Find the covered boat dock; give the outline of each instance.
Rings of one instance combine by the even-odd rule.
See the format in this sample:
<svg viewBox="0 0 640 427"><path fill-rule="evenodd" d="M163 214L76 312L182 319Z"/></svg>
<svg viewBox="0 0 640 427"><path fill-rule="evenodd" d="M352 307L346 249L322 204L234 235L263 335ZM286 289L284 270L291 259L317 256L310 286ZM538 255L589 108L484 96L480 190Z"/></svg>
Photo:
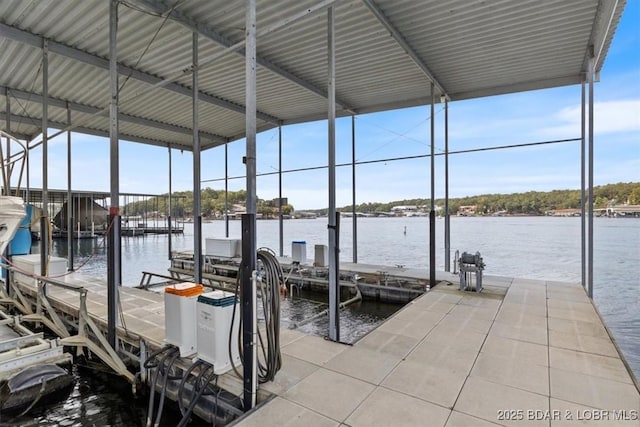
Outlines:
<svg viewBox="0 0 640 427"><path fill-rule="evenodd" d="M582 129L575 139L581 143L583 205L582 238L582 283L590 297L593 293L593 88L626 1L598 0L487 2L394 0L322 1L255 0L235 1L175 0L82 1L78 0L24 2L16 0L0 2L0 42L5 53L0 64L0 120L4 120L3 130L28 142L27 151L42 145L43 200L48 200L48 140L67 132L69 145L74 131L110 138L110 162L108 288L108 339L115 348L120 274L121 197L118 148L120 139L166 147L170 165L172 149L193 152L195 282L201 282L202 222L199 192L201 187L201 151L246 138L246 214L243 226L243 315L250 319L251 274L256 264L255 216L256 212L256 132L314 120L327 119L330 299L328 338L340 342L337 268L339 261L336 206L335 118L421 105L430 105L430 133L424 137L430 146L430 168L425 173L425 195L430 196L429 281L436 284L435 185L435 132L445 133L445 193L448 198L448 102L567 85L582 85ZM444 129L435 129L434 106L443 102L446 116ZM448 209L445 205L445 270L450 266ZM245 408L251 408L251 372L245 363ZM245 350L252 348L250 321L245 321ZM27 161L28 157L7 153L7 162ZM357 262L357 222L354 218L354 262ZM355 155L353 169L353 199L355 208ZM43 238L41 252L47 254L48 239ZM282 199L282 167L280 163L280 195ZM281 214L280 249L283 253Z"/></svg>

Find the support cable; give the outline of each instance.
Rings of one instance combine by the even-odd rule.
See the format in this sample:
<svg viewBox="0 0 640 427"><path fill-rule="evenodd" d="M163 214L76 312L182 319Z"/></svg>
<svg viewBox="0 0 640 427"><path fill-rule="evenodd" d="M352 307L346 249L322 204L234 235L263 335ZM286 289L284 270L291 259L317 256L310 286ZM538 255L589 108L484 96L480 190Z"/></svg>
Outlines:
<svg viewBox="0 0 640 427"><path fill-rule="evenodd" d="M30 120L32 121L34 126L39 126L40 124L32 117L28 113L26 104L31 101L29 100L34 92L35 85L37 81L43 66L43 60L41 60L38 68L34 77L30 91L26 101L24 104L13 94L11 96L18 104L22 109L22 114ZM21 133L19 132L22 122L19 122L16 131L17 134Z"/></svg>
<svg viewBox="0 0 640 427"><path fill-rule="evenodd" d="M557 144L571 142L581 141L581 137L564 139L528 143L504 145L449 151L448 155L457 154L465 154L488 151L546 145ZM431 157L431 154L418 154L420 155L405 156L371 160L365 161L359 161L355 163L357 165L373 164L427 158ZM327 165L315 166L285 170L282 171L283 174L309 171L327 169ZM278 171L271 172L257 173L256 176L260 177L265 176L278 175ZM201 182L217 182L222 181L226 178L203 179ZM336 167L350 167L354 164L351 162L336 164ZM227 179L231 180L238 179L244 179L245 175L228 177ZM440 153L435 153L434 156L445 156L444 152Z"/></svg>
<svg viewBox="0 0 640 427"><path fill-rule="evenodd" d="M150 40L132 68L132 71L125 77L124 81L117 92L122 92L124 87L131 77L133 73L133 69L137 69L139 64L145 55L149 50L160 32L166 23L171 13L175 9L182 3L186 0L177 0L171 8L167 12L163 18L164 18L154 34ZM121 1L121 4L142 13L149 13L132 5L125 1ZM151 14L153 15L162 17L162 15Z"/></svg>

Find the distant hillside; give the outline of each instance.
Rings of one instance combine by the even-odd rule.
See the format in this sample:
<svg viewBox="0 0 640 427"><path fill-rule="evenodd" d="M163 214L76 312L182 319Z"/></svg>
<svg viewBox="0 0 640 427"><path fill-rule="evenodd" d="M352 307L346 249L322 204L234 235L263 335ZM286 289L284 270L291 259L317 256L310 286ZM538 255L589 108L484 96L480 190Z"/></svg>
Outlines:
<svg viewBox="0 0 640 427"><path fill-rule="evenodd" d="M547 192L533 192L506 194L489 194L449 199L449 212L455 214L461 206L476 206L475 211L479 214L491 214L495 213L541 215L551 210L580 208L580 190L554 190ZM594 187L595 208L603 208L610 204L640 204L640 182L602 185ZM429 199L422 198L418 199L406 199L386 203L374 202L356 205L357 212L374 214L391 211L394 206L415 206L428 208ZM202 190L202 212L205 217L220 216L224 209L225 191L206 188ZM135 215L150 211L167 212L168 193L157 198L135 201L126 205L124 211L128 215ZM191 190L182 192L174 192L173 215L179 217L191 215L193 199ZM277 205L275 201L258 199L257 203L258 213L262 213L264 217L272 217L277 214ZM229 191L227 196L230 209L234 205L245 206L246 192L240 189L239 191ZM326 216L327 208L304 211ZM283 212L287 215L294 211L294 206L284 205ZM337 209L343 212L351 212L353 208L349 205ZM444 199L436 199L436 206L444 207Z"/></svg>
<svg viewBox="0 0 640 427"><path fill-rule="evenodd" d="M455 214L461 206L476 206L476 212L480 214L490 214L503 211L507 214L518 214L541 215L548 211L560 209L580 209L580 190L555 190L547 192L532 192L508 194L488 194L449 199L449 212ZM594 202L596 208L603 208L610 204L640 204L640 182L632 182L603 185L594 187ZM390 212L394 206L427 206L431 203L429 198L399 200L386 203L365 203L356 205L356 212L369 213ZM343 212L352 212L352 205L337 209ZM324 215L328 212L326 208L312 211L320 215ZM436 206L444 207L444 199L436 199Z"/></svg>
<svg viewBox="0 0 640 427"><path fill-rule="evenodd" d="M137 200L127 204L123 209L123 213L127 215L140 215L151 212L156 211L163 214L168 211L168 193L155 197L144 200ZM201 209L204 217L219 217L223 214L225 206L225 194L224 190L216 190L207 187L201 190ZM183 191L181 192L173 192L173 196L172 215L178 217L186 217L191 216L193 204L193 191ZM265 200L258 198L257 203L257 211L265 218L273 217L278 211L278 207L275 200ZM234 205L239 206L241 210L246 204L246 190L240 190L238 191L228 191L227 196L228 204L230 211L234 211ZM293 210L293 206L289 205L283 205L283 213L289 215Z"/></svg>

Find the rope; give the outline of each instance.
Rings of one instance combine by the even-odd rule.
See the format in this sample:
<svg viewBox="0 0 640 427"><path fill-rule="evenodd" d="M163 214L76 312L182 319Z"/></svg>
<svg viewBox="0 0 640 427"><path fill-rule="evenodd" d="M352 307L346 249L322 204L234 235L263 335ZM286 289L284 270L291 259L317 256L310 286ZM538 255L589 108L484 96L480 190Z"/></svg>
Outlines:
<svg viewBox="0 0 640 427"><path fill-rule="evenodd" d="M41 382L41 386L38 395L34 401L23 411L18 415L12 418L19 418L23 416L29 412L40 400L44 394L46 387L47 380L43 379Z"/></svg>

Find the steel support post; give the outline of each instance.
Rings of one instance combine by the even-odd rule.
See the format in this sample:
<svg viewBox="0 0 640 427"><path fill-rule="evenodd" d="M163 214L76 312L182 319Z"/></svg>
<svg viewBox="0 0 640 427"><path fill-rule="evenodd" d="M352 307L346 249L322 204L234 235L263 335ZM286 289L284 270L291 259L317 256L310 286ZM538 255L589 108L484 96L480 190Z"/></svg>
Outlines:
<svg viewBox="0 0 640 427"><path fill-rule="evenodd" d="M279 221L279 256L284 256L284 248L283 225L283 217L282 202L283 198L282 191L282 127L280 124L278 127L278 164L279 162L278 171L279 199L278 207Z"/></svg>
<svg viewBox="0 0 640 427"><path fill-rule="evenodd" d="M582 78L581 87L581 139L580 158L581 170L580 174L581 186L581 241L581 280L582 286L586 288L587 284L586 275L586 220L586 199L585 195L586 191L586 137L586 85L585 83L586 75Z"/></svg>
<svg viewBox="0 0 640 427"><path fill-rule="evenodd" d="M11 140L8 136L6 140L7 176L7 188L4 188L6 195L11 196L11 175L12 167L10 162L11 158ZM11 112L10 93L8 88L5 88L5 104L6 120L5 118L6 126L6 130L9 135L11 134ZM4 165L0 165L0 167L4 167ZM0 138L0 145L2 142Z"/></svg>
<svg viewBox="0 0 640 427"><path fill-rule="evenodd" d="M240 291L241 301L242 332L243 364L243 399L244 407L246 411L250 410L255 404L253 397L253 386L257 374L253 368L253 349L257 344L254 340L254 327L253 323L254 309L252 302L253 296L256 292L253 286L252 274L255 269L256 245L256 214L242 214L242 252L241 275L241 287Z"/></svg>
<svg viewBox="0 0 640 427"><path fill-rule="evenodd" d="M168 199L168 259L171 260L172 258L172 149L170 143L168 146L168 176L169 174L168 187L169 192Z"/></svg>
<svg viewBox="0 0 640 427"><path fill-rule="evenodd" d="M30 200L30 154L29 141L26 141L26 150L25 154L26 158L25 157L26 165L26 189L25 194L26 202L28 203L32 202Z"/></svg>
<svg viewBox="0 0 640 427"><path fill-rule="evenodd" d="M11 134L11 117L10 98L10 94L8 88L5 88L6 129L8 134ZM6 294L10 296L10 292L11 284L10 282L11 278L11 274L8 270L4 270L5 274L5 285ZM7 180L7 188L3 188L7 196L11 196L11 181L10 176ZM11 139L7 136L7 159L11 159ZM10 254L9 256L11 244L9 243L8 247L0 255L9 257L10 261L11 259ZM0 168L5 168L4 164L0 164ZM2 144L1 138L0 140L0 144ZM0 152L2 149L0 146Z"/></svg>
<svg viewBox="0 0 640 427"><path fill-rule="evenodd" d="M351 115L352 151L352 222L352 259L353 263L357 263L358 257L357 251L358 247L357 230L356 194L356 141L355 120L355 116Z"/></svg>
<svg viewBox="0 0 640 427"><path fill-rule="evenodd" d="M594 172L594 71L595 61L592 53L589 63L588 80L589 84L588 131L588 199L589 203L588 242L588 296L593 300L593 290L594 282L593 278L594 240L593 230L594 212L593 176Z"/></svg>
<svg viewBox="0 0 640 427"><path fill-rule="evenodd" d="M329 269L329 338L334 341L340 341L339 314L339 291L337 277L339 273L339 260L337 243L336 226L336 184L335 121L335 29L334 10L332 6L327 9L328 75L328 159L328 190L329 196L328 219Z"/></svg>
<svg viewBox="0 0 640 427"><path fill-rule="evenodd" d="M224 159L225 181L225 237L229 238L229 219L228 214L229 208L228 203L229 205L228 194L228 142L225 142L224 147Z"/></svg>
<svg viewBox="0 0 640 427"><path fill-rule="evenodd" d="M119 128L118 115L119 111L118 98L117 45L118 10L118 0L111 0L110 4L109 35L110 57L109 61L110 91L109 121L110 125L109 131L110 139L110 198L109 223L107 267L108 273L108 299L107 322L108 330L107 336L109 344L112 348L117 349L116 329L118 322L118 289L121 283L121 225L119 207Z"/></svg>
<svg viewBox="0 0 640 427"><path fill-rule="evenodd" d="M70 129L67 133L67 206L66 210L67 246L67 267L69 271L74 271L74 266L73 223L73 212L72 189L72 165L71 146L72 138ZM71 111L67 102L67 124L71 126Z"/></svg>
<svg viewBox="0 0 640 427"><path fill-rule="evenodd" d="M198 64L198 33L193 31L192 38L192 59L193 63L192 84L193 134L193 215L194 237L194 279L195 283L202 284L202 226L201 203L201 153L199 131L199 109L198 103L199 83L198 79L199 75Z"/></svg>
<svg viewBox="0 0 640 427"><path fill-rule="evenodd" d="M435 231L436 227L435 204L435 154L434 150L435 144L435 93L434 84L432 81L430 85L431 97L431 101L430 110L431 114L430 127L430 173L431 177L430 182L430 197L429 232L429 286L433 287L436 283L436 255L435 257L436 246Z"/></svg>
<svg viewBox="0 0 640 427"><path fill-rule="evenodd" d="M48 269L49 235L48 192L48 67L48 41L45 39L43 43L42 72L42 191L41 195L42 205L42 215L40 219L40 247L41 275L46 276Z"/></svg>
<svg viewBox="0 0 640 427"><path fill-rule="evenodd" d="M449 124L448 115L448 100L445 99L444 104L445 115L444 132L444 136L445 152L444 156L445 162L445 186L444 227L444 234L445 252L444 256L445 260L445 271L450 273L450 262L451 264L450 256L451 254L450 231L449 195L449 141L448 122Z"/></svg>
<svg viewBox="0 0 640 427"><path fill-rule="evenodd" d="M254 367L253 358L255 344L253 335L254 331L252 302L255 291L252 281L252 274L256 267L256 144L256 14L256 0L246 0L245 55L246 139L246 183L247 193L246 210L247 214L243 215L242 245L241 300L243 321L242 328L243 354L243 398L245 411L250 410L255 405L255 401L253 392L257 375L253 368Z"/></svg>

